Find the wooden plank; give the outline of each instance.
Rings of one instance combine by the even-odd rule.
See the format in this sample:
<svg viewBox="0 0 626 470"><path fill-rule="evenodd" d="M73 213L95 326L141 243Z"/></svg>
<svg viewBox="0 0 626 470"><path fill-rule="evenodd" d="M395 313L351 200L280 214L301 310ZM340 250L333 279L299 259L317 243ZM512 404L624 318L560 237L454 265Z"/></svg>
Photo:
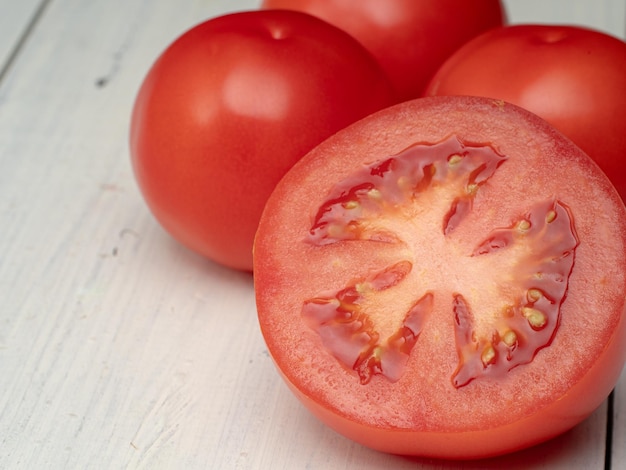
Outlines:
<svg viewBox="0 0 626 470"><path fill-rule="evenodd" d="M221 1L59 0L52 1L0 85L0 332L0 468L92 468L100 463L107 468L263 469L268 468L356 469L509 468L603 468L606 403L586 422L554 441L513 456L481 463L451 463L399 457L372 452L338 436L306 413L277 376L257 328L251 276L220 268L183 249L165 235L147 211L135 185L128 158L127 137L132 100L150 63L172 39L197 22L222 12L255 7L256 0ZM623 414L624 399L616 402Z"/></svg>
<svg viewBox="0 0 626 470"><path fill-rule="evenodd" d="M626 368L622 374L614 393L613 412L613 418L611 468L614 470L626 470Z"/></svg>
<svg viewBox="0 0 626 470"><path fill-rule="evenodd" d="M190 461L190 467L200 468L213 458L226 423L226 411L235 407L246 396L232 390L263 349L257 334L250 277L220 270L173 244L152 220L136 190L129 165L127 146L128 123L133 97L149 64L169 41L196 22L228 9L228 2L60 1L52 3L0 87L0 298L0 362L2 369L0 401L0 468L88 468L96 461L109 468L121 468L144 461ZM276 376L267 373L267 383L276 384Z"/></svg>
<svg viewBox="0 0 626 470"><path fill-rule="evenodd" d="M18 1L8 0L0 0L0 79L5 68L15 54L20 45L26 40L29 32L43 10L48 0L22 0Z"/></svg>
<svg viewBox="0 0 626 470"><path fill-rule="evenodd" d="M542 23L582 25L600 30L624 39L626 38L626 1L620 0L597 0L593 1L587 0L526 0L522 1L514 0L503 0L512 23Z"/></svg>

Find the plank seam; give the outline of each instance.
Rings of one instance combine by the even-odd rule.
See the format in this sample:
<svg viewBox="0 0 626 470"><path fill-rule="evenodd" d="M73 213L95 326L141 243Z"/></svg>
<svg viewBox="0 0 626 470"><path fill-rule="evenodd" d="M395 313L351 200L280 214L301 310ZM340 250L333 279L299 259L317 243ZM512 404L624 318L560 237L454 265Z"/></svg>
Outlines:
<svg viewBox="0 0 626 470"><path fill-rule="evenodd" d="M605 461L604 470L611 470L612 462L613 440L614 418L614 397L615 391L613 390L610 394L607 401L607 416L606 433L605 456Z"/></svg>
<svg viewBox="0 0 626 470"><path fill-rule="evenodd" d="M24 47L34 29L39 22L51 0L43 0L40 4L23 31L11 53L8 57L4 65L0 70L0 83L2 83L4 79L9 72L16 60L19 54Z"/></svg>

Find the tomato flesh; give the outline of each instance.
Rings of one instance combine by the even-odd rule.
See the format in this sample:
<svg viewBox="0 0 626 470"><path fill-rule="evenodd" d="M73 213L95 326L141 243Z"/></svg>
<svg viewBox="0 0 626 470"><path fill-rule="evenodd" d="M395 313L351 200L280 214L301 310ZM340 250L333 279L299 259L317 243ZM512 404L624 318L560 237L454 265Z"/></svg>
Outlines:
<svg viewBox="0 0 626 470"><path fill-rule="evenodd" d="M290 170L269 199L255 241L255 284L260 325L269 351L286 383L314 414L341 433L365 445L387 452L447 458L480 458L515 451L553 437L583 420L606 398L620 375L626 356L626 210L614 187L588 156L541 119L513 105L483 98L439 97L412 101L381 111L345 129L316 148Z"/></svg>

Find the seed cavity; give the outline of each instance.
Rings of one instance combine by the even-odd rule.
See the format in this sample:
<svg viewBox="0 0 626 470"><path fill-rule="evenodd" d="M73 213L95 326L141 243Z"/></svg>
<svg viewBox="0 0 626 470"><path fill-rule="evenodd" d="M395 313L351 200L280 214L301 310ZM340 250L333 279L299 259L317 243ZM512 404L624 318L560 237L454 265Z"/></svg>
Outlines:
<svg viewBox="0 0 626 470"><path fill-rule="evenodd" d="M572 216L567 206L556 200L544 200L536 205L525 215L506 228L495 229L475 248L471 256L489 256L496 251L505 253L512 248L516 257L511 267L515 285L519 286L517 293L511 293L503 302L491 325L485 319L492 316L491 312L473 311L472 306L459 294L455 295L454 309L455 319L455 334L459 363L452 377L453 386L459 388L478 378L488 376L504 378L505 374L515 367L532 362L540 350L551 343L558 329L561 304L567 293L568 281L574 265L574 258L579 241L574 228Z"/></svg>
<svg viewBox="0 0 626 470"><path fill-rule="evenodd" d="M488 145L470 145L453 136L436 144L415 144L395 155L379 160L364 168L359 169L333 187L324 203L319 207L308 235L307 241L315 245L323 245L351 240L365 240L380 241L377 232L396 231L395 227L388 228L387 210L402 212L408 210L407 216L414 216L413 206L420 204L420 198L435 187L445 187L450 206L442 228L444 236L450 234L465 218L471 209L473 200L480 189L507 159ZM329 234L329 228L335 224L346 227L345 231L337 230ZM357 230L349 230L350 226L360 228Z"/></svg>
<svg viewBox="0 0 626 470"><path fill-rule="evenodd" d="M433 309L433 293L428 293L423 296L406 312L398 329L387 337L382 336L367 309L369 296L394 287L408 275L413 265L407 261L400 261L366 278L353 283L338 291L315 296L305 302L301 313L304 320L318 334L323 345L343 366L356 373L361 384L367 384L375 375L381 375L394 382L400 379L411 352L421 332L423 323Z"/></svg>

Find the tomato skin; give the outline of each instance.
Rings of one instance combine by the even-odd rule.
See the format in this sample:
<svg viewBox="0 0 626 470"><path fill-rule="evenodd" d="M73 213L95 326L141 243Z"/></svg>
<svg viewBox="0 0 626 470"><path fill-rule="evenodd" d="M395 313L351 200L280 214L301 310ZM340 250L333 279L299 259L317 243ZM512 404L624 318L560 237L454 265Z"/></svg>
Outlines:
<svg viewBox="0 0 626 470"><path fill-rule="evenodd" d="M130 140L133 168L141 191L155 217L174 238L193 250L223 265L242 270L251 270L253 238L264 203L281 176L305 153L328 136L352 122L395 101L391 86L377 63L358 42L342 31L322 21L299 12L252 11L227 15L209 20L184 33L164 51L149 71L139 91L133 111Z"/></svg>
<svg viewBox="0 0 626 470"><path fill-rule="evenodd" d="M293 166L270 197L261 220L255 243L255 287L260 325L271 356L287 385L313 414L340 433L364 445L386 452L451 459L483 458L520 450L558 435L585 419L602 403L617 382L626 359L626 209L614 187L588 156L544 121L523 109L498 101L465 97L434 97L407 102L376 113L334 135ZM486 227L506 225L523 213L530 202L541 197L561 199L570 209L579 241L558 328L550 344L538 350L531 362L511 369L504 377L480 378L456 389L450 379L457 361L451 329L454 322L446 308L425 323L402 377L395 382L378 375L365 385L332 355L303 316L306 301L355 282L363 289L362 277L399 258L412 260L417 267L414 280L403 289L400 282L376 307L390 310L407 305L427 287L432 289L437 300L464 286L457 283L466 260L457 255L459 246L467 247L465 240L482 238ZM470 214L445 251L435 237L432 243L410 245L376 241L365 238L321 244L303 242L313 233L319 208L325 208L322 218L340 210L324 204L338 182L345 182L372 163L397 154L416 142L439 142L453 134L475 143L488 142L508 158L479 191ZM371 219L373 225L388 217L386 226L402 234L424 231L423 224L382 212ZM421 285L432 263L441 273L437 284ZM484 268L499 273L492 279L509 278L488 263ZM469 277L480 291L479 272ZM487 306L490 292L476 298ZM425 203L436 204L443 192ZM411 230L400 231L405 221Z"/></svg>
<svg viewBox="0 0 626 470"><path fill-rule="evenodd" d="M474 0L470 2L462 0L371 0L264 0L261 8L289 9L300 10L321 18L347 31L361 42L376 57L395 85L402 100L419 97L430 78L447 57L468 40L489 29L500 26L506 22L506 13L500 0Z"/></svg>
<svg viewBox="0 0 626 470"><path fill-rule="evenodd" d="M333 429L359 443L376 450L401 455L415 455L453 460L481 459L494 457L523 450L530 446L539 444L559 435L575 426L592 414L602 401L597 397L606 397L620 378L620 369L615 367L606 370L600 365L626 359L626 348L624 344L624 332L615 336L586 375L570 389L566 396L542 409L539 417L535 415L514 423L492 428L469 431L452 436L445 432L405 432L358 423L322 405L316 398L304 394L301 388L295 385L278 369L281 376L291 391L312 414ZM617 330L623 332L626 328L626 309L624 309Z"/></svg>
<svg viewBox="0 0 626 470"><path fill-rule="evenodd" d="M626 113L626 43L616 38L600 32L576 26L536 25L515 25L487 32L466 44L448 59L432 79L425 92L425 96L446 95L464 95L485 96L510 102L538 114L570 138L598 163L615 185L624 200L626 200L626 174L623 170L626 151L626 134L624 130Z"/></svg>

